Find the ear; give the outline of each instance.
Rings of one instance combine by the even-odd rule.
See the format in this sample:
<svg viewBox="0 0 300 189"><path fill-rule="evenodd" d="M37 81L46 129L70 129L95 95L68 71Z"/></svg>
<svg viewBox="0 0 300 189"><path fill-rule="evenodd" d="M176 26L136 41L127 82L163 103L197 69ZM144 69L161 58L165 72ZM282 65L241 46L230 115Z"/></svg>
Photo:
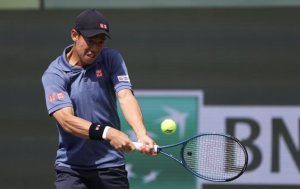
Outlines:
<svg viewBox="0 0 300 189"><path fill-rule="evenodd" d="M72 29L70 33L71 37L71 38L75 43L77 41L79 37L79 33L74 29Z"/></svg>

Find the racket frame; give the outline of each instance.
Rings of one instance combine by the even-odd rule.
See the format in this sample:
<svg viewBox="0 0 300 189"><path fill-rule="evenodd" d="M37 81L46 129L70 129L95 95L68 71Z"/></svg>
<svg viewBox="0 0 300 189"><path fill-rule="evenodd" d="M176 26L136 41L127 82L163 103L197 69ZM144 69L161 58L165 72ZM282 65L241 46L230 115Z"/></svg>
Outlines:
<svg viewBox="0 0 300 189"><path fill-rule="evenodd" d="M205 180L211 181L214 182L228 182L236 179L239 177L246 171L248 163L248 154L246 149L241 143L238 139L230 135L221 133L200 133L202 134L198 134L190 138L180 142L174 144L161 146L157 146L157 152L162 154L168 157L169 158L174 160L182 166L188 171L195 175L196 176ZM244 153L245 157L245 163L242 170L241 169L240 173L233 177L226 179L214 179L207 177L204 176L197 173L187 166L187 165L184 158L184 149L187 143L192 140L198 137L204 136L208 136L206 135L213 135L222 136L230 139L233 140L240 146ZM180 150L180 160L175 157L174 156L174 155L168 153L162 150L164 149L171 148L176 146L180 146L181 144L182 146Z"/></svg>

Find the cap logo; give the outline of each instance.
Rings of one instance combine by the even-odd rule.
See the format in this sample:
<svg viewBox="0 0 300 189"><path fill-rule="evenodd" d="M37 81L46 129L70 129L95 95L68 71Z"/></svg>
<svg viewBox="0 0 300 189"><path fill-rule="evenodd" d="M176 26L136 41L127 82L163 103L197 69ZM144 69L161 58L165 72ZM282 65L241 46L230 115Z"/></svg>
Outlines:
<svg viewBox="0 0 300 189"><path fill-rule="evenodd" d="M100 23L100 28L103 29L107 30L108 29L107 24Z"/></svg>

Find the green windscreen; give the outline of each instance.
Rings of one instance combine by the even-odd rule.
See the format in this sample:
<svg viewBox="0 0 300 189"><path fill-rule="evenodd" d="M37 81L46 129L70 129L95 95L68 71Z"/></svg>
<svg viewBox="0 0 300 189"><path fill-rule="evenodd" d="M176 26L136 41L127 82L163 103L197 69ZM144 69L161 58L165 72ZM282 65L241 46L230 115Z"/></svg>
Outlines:
<svg viewBox="0 0 300 189"><path fill-rule="evenodd" d="M38 0L1 0L0 3L0 9L38 9L39 7L40 1Z"/></svg>
<svg viewBox="0 0 300 189"><path fill-rule="evenodd" d="M199 120L198 120L200 113L199 114L200 107L202 110L202 100L200 96L193 96L183 93L177 96L170 91L169 93L142 96L137 93L136 95L143 112L145 124L151 137L160 145L165 145L177 143L194 135L198 132ZM159 155L156 157L151 157L143 155L138 152L131 153L126 153L128 175L132 189L154 189L152 188L161 189L171 188L176 189L189 188L191 189L196 188L196 178L176 162L163 155ZM161 131L160 126L161 121L167 118L170 118L177 122L177 129L175 133L171 134L165 134ZM136 140L132 131L122 116L121 118L122 130L130 136L134 140ZM180 158L180 148L170 149L169 150L174 156Z"/></svg>

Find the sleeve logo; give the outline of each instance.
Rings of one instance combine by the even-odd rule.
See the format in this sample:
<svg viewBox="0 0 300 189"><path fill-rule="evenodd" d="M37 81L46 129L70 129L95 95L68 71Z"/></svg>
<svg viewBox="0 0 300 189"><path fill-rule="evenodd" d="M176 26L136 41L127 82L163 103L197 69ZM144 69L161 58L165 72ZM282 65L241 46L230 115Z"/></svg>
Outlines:
<svg viewBox="0 0 300 189"><path fill-rule="evenodd" d="M53 102L57 100L61 100L65 98L63 97L65 97L63 92L58 92L60 93L53 93L48 96L48 100L49 102Z"/></svg>
<svg viewBox="0 0 300 189"><path fill-rule="evenodd" d="M120 83L121 82L125 82L123 81L128 82L130 81L130 80L128 75L119 75L121 76L117 76Z"/></svg>

